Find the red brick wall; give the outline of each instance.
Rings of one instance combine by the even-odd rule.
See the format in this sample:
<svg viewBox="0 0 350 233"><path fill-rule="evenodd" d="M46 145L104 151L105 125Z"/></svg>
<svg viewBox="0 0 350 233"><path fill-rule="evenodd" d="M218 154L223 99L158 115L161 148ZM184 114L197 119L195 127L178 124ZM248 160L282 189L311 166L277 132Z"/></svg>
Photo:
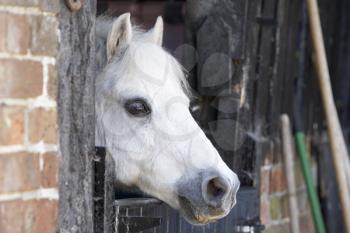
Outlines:
<svg viewBox="0 0 350 233"><path fill-rule="evenodd" d="M261 168L260 187L260 211L261 221L266 227L265 233L289 233L290 231L288 197L287 186L285 176L285 172L282 155L282 149L279 142L275 142L273 147L271 146L270 152L266 157ZM295 154L294 163L294 170L296 183L299 220L301 233L311 233L315 232L313 225L312 217L302 173L296 156Z"/></svg>
<svg viewBox="0 0 350 233"><path fill-rule="evenodd" d="M56 113L56 56L58 52L58 44L59 36L57 14L59 10L59 0L0 0L0 127L0 233L42 233L55 232L58 196L57 183L58 158L57 147L58 142Z"/></svg>

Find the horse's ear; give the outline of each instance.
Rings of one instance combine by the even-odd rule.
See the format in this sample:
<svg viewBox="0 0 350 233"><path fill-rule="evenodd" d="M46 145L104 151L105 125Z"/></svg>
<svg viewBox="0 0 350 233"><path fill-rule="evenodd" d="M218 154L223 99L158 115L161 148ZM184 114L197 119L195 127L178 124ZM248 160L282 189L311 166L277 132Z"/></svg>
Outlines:
<svg viewBox="0 0 350 233"><path fill-rule="evenodd" d="M163 38L163 30L164 26L162 17L160 16L158 16L156 22L154 26L150 31L150 38L152 42L160 46L162 46Z"/></svg>
<svg viewBox="0 0 350 233"><path fill-rule="evenodd" d="M112 28L109 33L108 35L107 42L107 57L108 61L119 51L125 47L131 42L132 38L132 27L130 19L130 13L126 13L121 15L113 22Z"/></svg>

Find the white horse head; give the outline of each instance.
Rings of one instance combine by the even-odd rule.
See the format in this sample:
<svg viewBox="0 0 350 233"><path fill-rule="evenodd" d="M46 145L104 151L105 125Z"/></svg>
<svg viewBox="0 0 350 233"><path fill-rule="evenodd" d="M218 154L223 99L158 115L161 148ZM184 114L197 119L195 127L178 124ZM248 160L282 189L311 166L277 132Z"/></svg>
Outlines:
<svg viewBox="0 0 350 233"><path fill-rule="evenodd" d="M226 216L235 204L239 183L237 176L222 160L217 151L194 120L189 110L188 86L181 67L175 59L161 47L163 34L163 20L159 16L155 25L149 32L143 32L132 26L130 20L130 13L119 16L116 20L101 19L97 20L97 58L100 69L96 84L96 146L105 146L115 161L117 180L127 186L135 186L144 192L164 201L175 209L179 209L186 219L193 224L204 224Z"/></svg>

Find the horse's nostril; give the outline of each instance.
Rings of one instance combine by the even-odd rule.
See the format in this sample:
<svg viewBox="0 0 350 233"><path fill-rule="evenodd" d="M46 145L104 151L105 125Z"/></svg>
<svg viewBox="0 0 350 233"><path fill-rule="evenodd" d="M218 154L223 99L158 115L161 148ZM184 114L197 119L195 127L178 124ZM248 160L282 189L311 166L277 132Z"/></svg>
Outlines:
<svg viewBox="0 0 350 233"><path fill-rule="evenodd" d="M218 178L211 179L208 183L207 191L209 196L214 197L212 198L217 198L221 197L225 194L227 190L227 186L222 181L222 179L217 177Z"/></svg>
<svg viewBox="0 0 350 233"><path fill-rule="evenodd" d="M223 178L219 177L215 177L208 179L204 179L202 187L202 194L205 201L208 205L215 207L220 207L222 204L223 200L228 192L229 192L229 185Z"/></svg>

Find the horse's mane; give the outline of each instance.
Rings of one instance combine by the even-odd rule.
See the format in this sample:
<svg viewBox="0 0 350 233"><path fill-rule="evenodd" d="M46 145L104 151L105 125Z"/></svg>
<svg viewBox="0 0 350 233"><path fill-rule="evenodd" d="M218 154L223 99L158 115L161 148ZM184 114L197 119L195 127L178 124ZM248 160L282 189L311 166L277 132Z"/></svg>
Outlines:
<svg viewBox="0 0 350 233"><path fill-rule="evenodd" d="M112 27L115 18L107 15L102 15L97 18L96 23L96 42L95 46L96 50L96 68L97 74L101 73L107 64L107 54L106 47L108 34ZM183 88L184 92L189 96L191 96L190 88L186 78L184 74L185 72L183 68L174 57L162 48L161 48L167 55L171 64L170 64L174 69L179 82ZM133 41L140 41L144 36L147 32L140 27L134 25L132 26L133 34Z"/></svg>

